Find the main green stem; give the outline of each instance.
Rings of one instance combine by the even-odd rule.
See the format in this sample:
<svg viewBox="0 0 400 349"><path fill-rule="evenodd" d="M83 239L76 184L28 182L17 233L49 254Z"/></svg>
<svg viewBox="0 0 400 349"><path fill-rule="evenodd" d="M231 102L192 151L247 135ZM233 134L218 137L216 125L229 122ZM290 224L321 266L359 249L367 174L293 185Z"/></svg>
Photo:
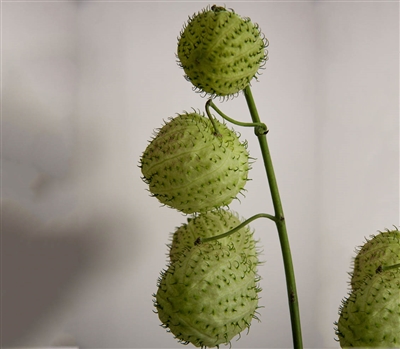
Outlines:
<svg viewBox="0 0 400 349"><path fill-rule="evenodd" d="M303 348L301 330L299 307L294 271L290 248L282 205L277 183L269 150L266 135L264 134L259 134L256 132L259 142L266 171L271 194L273 203L276 220L275 221L277 227L282 253L285 271L288 299L291 321L293 341L294 348L299 349ZM258 113L252 94L250 87L248 86L243 90L252 119L254 123L261 123Z"/></svg>

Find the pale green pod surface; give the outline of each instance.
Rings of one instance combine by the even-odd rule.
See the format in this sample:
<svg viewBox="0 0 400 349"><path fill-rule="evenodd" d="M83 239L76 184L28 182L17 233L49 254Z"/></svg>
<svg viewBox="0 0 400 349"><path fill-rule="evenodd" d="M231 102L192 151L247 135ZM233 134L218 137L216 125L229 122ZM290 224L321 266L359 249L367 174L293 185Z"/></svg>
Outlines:
<svg viewBox="0 0 400 349"><path fill-rule="evenodd" d="M196 113L183 114L169 120L159 131L147 147L141 158L141 168L144 181L148 183L150 192L162 203L185 213L204 212L223 206L229 205L232 201L243 189L248 180L249 162L249 156L246 143L241 143L237 134L215 119L219 134L215 134L215 129L209 119Z"/></svg>
<svg viewBox="0 0 400 349"><path fill-rule="evenodd" d="M388 231L382 232L368 240L366 242L359 250L354 260L354 269L351 275L351 285L354 290L363 282L364 278L374 275L378 267L383 266L388 266L400 263L400 231L396 230Z"/></svg>
<svg viewBox="0 0 400 349"><path fill-rule="evenodd" d="M155 304L159 318L164 326L180 341L184 343L191 343L197 347L214 347L223 343L227 343L235 336L249 327L258 307L258 294L260 290L257 284L259 279L255 272L238 253L217 242L197 245L180 256L179 260L172 264L162 276L155 299Z"/></svg>
<svg viewBox="0 0 400 349"><path fill-rule="evenodd" d="M266 49L268 42L262 35L258 26L254 24L247 18L243 18L232 11L216 6L207 8L191 17L179 36L177 54L181 66L184 70L187 78L198 90L214 96L226 96L233 95L242 90L247 86L267 59L267 53Z"/></svg>
<svg viewBox="0 0 400 349"><path fill-rule="evenodd" d="M179 227L172 236L172 242L170 246L170 257L171 263L174 263L185 250L193 247L195 241L199 238L208 238L225 233L239 226L242 222L239 218L237 213L229 210L221 209L200 214L193 218L189 218L187 223ZM249 262L255 266L259 265L258 258L258 253L256 250L256 242L254 238L253 233L248 226L247 226L234 233L218 240L222 245L226 246L247 258Z"/></svg>
<svg viewBox="0 0 400 349"><path fill-rule="evenodd" d="M342 348L348 348L352 347L361 348L400 348L400 269L392 269L367 277L350 295L344 302L340 310L336 333Z"/></svg>

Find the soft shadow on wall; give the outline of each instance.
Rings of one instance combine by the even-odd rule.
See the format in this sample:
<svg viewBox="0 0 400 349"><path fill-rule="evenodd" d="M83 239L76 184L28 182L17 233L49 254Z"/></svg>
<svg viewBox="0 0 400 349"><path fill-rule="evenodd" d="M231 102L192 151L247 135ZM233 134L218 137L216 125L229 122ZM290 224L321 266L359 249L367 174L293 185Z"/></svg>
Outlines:
<svg viewBox="0 0 400 349"><path fill-rule="evenodd" d="M69 312L65 311L59 318L53 318L62 306L81 309L75 302L83 293L82 289L90 284L88 276L93 274L103 281L108 264L119 263L110 268L112 273L125 262L119 260L126 257L134 265L136 236L134 218L128 208L132 195L130 183L131 169L137 164L126 165L128 149L124 143L115 139L120 135L110 134L110 123L119 124L117 118L102 117L101 113L89 112L85 109L87 93L80 100L77 93L82 76L78 72L79 53L76 49L77 35L77 11L81 3L9 3L4 6L3 38L2 173L1 231L2 239L2 286L1 346L46 346L61 343L59 335L67 326ZM109 253L115 240L129 247L113 255ZM61 345L75 345L73 336ZM55 326L48 329L42 329L49 323ZM92 91L94 83L88 84L88 90ZM121 115L114 108L111 114ZM121 230L124 236L115 237Z"/></svg>
<svg viewBox="0 0 400 349"><path fill-rule="evenodd" d="M99 227L105 227L100 218L96 221L76 225L53 227L44 223L12 201L4 201L1 207L2 213L2 279L2 346L17 346L27 333L34 330L36 325L52 311L54 306L69 294L71 287L78 281L81 274L104 247L102 242L98 238L94 239L92 233L95 229L99 233ZM68 231L73 229L77 231Z"/></svg>

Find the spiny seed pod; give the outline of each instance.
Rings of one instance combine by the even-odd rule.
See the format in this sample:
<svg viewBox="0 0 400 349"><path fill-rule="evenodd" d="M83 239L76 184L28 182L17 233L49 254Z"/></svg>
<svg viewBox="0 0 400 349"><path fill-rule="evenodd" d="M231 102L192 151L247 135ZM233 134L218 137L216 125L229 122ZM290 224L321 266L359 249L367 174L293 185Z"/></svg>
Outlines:
<svg viewBox="0 0 400 349"><path fill-rule="evenodd" d="M268 41L263 37L257 24L253 24L249 18L242 18L231 10L215 6L209 7L191 17L181 32L178 41L177 55L180 66L184 69L187 79L193 84L195 88L212 96L229 96L234 95L245 88L256 75L267 59L267 51Z"/></svg>
<svg viewBox="0 0 400 349"><path fill-rule="evenodd" d="M184 213L205 212L221 206L229 205L232 201L243 189L248 179L249 161L249 156L246 143L241 143L237 134L215 119L218 130L217 134L210 120L202 115L195 113L186 113L173 118L162 127L143 153L141 160L141 168L144 181L149 184L149 190L160 202Z"/></svg>
<svg viewBox="0 0 400 349"><path fill-rule="evenodd" d="M238 217L237 213L228 210L220 209L200 214L193 218L189 218L187 224L184 224L177 229L172 236L172 241L169 252L171 264L178 260L180 255L187 249L191 249L198 238L207 238L225 233L239 226L242 222ZM256 242L248 226L242 228L238 231L224 238L218 239L219 243L239 253L253 265L255 266L259 264L258 259L258 253L256 250Z"/></svg>
<svg viewBox="0 0 400 349"><path fill-rule="evenodd" d="M258 307L258 294L261 290L257 285L259 278L254 270L239 253L218 242L211 242L195 246L181 255L175 263L171 264L168 270L163 273L159 281L158 290L155 296L155 306L163 326L173 333L178 340L186 344L190 343L198 347L215 347L222 343L227 343L235 336L249 327Z"/></svg>
<svg viewBox="0 0 400 349"><path fill-rule="evenodd" d="M354 290L363 282L364 278L375 274L378 267L391 265L400 263L400 231L396 230L381 232L377 235L370 238L358 251L354 261L354 269L351 274L351 285Z"/></svg>
<svg viewBox="0 0 400 349"><path fill-rule="evenodd" d="M349 297L343 301L339 314L339 320L337 323L336 333L342 348L354 347L363 348L400 348L400 269L392 269L368 277L359 285L358 289L352 291Z"/></svg>

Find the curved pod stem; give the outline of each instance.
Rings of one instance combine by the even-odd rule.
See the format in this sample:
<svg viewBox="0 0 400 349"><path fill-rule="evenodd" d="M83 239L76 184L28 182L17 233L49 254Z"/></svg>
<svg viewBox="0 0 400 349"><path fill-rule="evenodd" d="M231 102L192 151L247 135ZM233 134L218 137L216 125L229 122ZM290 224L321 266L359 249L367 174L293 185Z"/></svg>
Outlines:
<svg viewBox="0 0 400 349"><path fill-rule="evenodd" d="M214 128L218 134L217 128L215 124L212 116L210 112L210 108L212 108L224 119L233 124L244 127L254 127L257 132L258 133L263 134L267 134L268 130L267 126L263 123L259 122L248 123L235 120L229 117L225 114L213 103L212 99L209 99L206 103L205 107L207 115L214 126Z"/></svg>
<svg viewBox="0 0 400 349"><path fill-rule="evenodd" d="M276 221L276 217L269 214L263 213L259 213L242 222L242 223L227 232L214 236L206 238L200 238L200 237L196 239L195 244L196 245L206 242L207 242L220 239L228 236L238 231L253 221L259 218L267 218L271 220Z"/></svg>

